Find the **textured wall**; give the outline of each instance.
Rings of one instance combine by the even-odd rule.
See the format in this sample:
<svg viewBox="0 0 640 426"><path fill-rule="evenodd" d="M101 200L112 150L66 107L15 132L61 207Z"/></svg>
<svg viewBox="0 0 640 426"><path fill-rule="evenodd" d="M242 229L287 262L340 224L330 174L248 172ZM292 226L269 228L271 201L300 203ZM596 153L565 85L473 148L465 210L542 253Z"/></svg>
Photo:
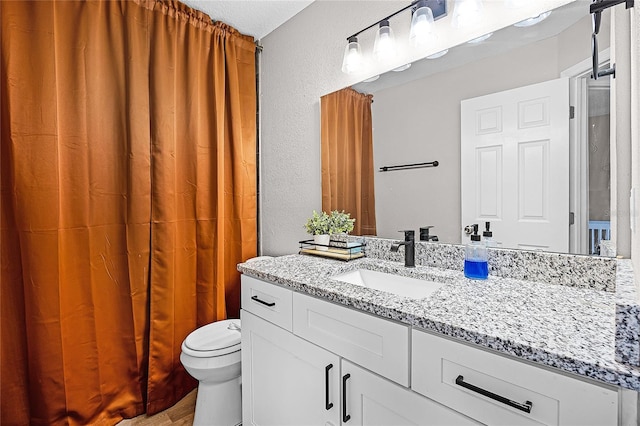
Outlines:
<svg viewBox="0 0 640 426"><path fill-rule="evenodd" d="M630 71L631 79L631 117L636 117L631 122L632 158L632 186L635 191L635 204L633 207L633 219L635 222L635 230L632 236L632 256L634 267L637 287L640 288L640 176L640 118L640 78L640 5L636 4L631 13L631 67Z"/></svg>
<svg viewBox="0 0 640 426"><path fill-rule="evenodd" d="M502 10L502 1L486 1L486 17L481 26L464 30L453 30L449 24L451 14L438 22L439 39L432 49L420 53L403 51L394 63L371 68L361 76L345 76L340 69L346 37L406 5L409 1L340 1L318 0L260 41L265 48L261 56L261 203L260 207L262 254L277 255L298 251L298 241L306 237L302 226L313 209L319 210L321 205L319 97L368 77L468 40L538 14L546 9L570 2L569 0L540 0L528 3L522 10ZM401 14L397 23L391 22L397 37L407 37L409 23L408 14ZM360 39L364 49L370 51L375 30L368 30ZM499 7L502 12L493 14Z"/></svg>

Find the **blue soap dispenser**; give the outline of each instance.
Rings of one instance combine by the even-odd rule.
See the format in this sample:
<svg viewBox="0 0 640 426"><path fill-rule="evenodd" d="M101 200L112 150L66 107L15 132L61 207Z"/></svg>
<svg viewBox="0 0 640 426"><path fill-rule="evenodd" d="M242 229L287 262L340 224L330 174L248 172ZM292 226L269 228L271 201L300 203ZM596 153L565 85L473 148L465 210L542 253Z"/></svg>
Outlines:
<svg viewBox="0 0 640 426"><path fill-rule="evenodd" d="M470 238L470 242L466 245L465 250L464 273L465 277L472 279L488 279L488 254L486 245L481 241L481 237L478 233L478 224L474 224L473 227L474 231Z"/></svg>

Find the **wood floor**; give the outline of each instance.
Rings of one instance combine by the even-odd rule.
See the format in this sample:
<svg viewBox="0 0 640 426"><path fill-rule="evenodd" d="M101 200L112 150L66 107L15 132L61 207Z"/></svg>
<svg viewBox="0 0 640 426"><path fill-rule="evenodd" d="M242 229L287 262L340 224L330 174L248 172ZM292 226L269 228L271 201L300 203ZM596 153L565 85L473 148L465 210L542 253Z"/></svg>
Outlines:
<svg viewBox="0 0 640 426"><path fill-rule="evenodd" d="M118 426L166 426L170 425L191 426L193 423L197 389L195 389L172 407L164 411L152 416L141 415L132 419L124 420L118 423Z"/></svg>

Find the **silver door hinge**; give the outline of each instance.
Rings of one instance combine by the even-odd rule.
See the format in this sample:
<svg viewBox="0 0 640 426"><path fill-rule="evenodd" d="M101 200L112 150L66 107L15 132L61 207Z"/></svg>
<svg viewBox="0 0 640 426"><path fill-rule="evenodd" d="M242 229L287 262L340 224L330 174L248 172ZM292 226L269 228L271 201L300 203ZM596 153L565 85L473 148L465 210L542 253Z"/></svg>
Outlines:
<svg viewBox="0 0 640 426"><path fill-rule="evenodd" d="M569 117L570 119L574 119L575 117L575 108L574 106L570 106L569 111Z"/></svg>
<svg viewBox="0 0 640 426"><path fill-rule="evenodd" d="M573 212L569 212L569 225L574 225L575 221L575 213Z"/></svg>

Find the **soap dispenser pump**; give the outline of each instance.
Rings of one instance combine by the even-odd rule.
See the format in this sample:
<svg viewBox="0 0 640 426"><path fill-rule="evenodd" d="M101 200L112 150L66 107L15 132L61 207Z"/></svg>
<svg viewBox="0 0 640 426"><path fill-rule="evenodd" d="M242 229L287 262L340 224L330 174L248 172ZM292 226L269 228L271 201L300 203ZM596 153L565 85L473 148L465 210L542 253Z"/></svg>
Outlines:
<svg viewBox="0 0 640 426"><path fill-rule="evenodd" d="M470 242L466 245L465 250L464 273L465 277L472 279L488 279L488 255L486 245L481 241L481 237L478 233L478 224L473 224L473 233L470 237Z"/></svg>
<svg viewBox="0 0 640 426"><path fill-rule="evenodd" d="M485 222L485 230L482 235L486 246L489 248L490 247L497 247L497 242L493 239L492 232L490 229L490 222Z"/></svg>

